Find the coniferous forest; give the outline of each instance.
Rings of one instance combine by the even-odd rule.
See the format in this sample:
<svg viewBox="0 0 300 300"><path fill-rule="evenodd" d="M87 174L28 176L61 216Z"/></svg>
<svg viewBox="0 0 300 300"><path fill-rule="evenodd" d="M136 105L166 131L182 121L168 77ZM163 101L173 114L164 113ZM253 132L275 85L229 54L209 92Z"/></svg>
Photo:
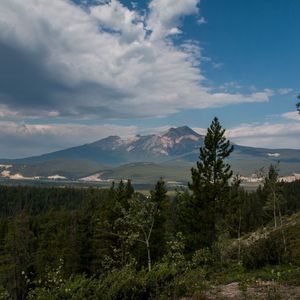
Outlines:
<svg viewBox="0 0 300 300"><path fill-rule="evenodd" d="M264 175L264 180L256 191L246 191L240 185L240 177L233 174L226 160L235 149L224 136L225 132L216 117L208 129L204 145L200 150L199 158L191 172L189 187L169 194L164 179L160 178L149 193L136 192L130 180L113 183L109 189L83 188L51 188L0 186L0 299L184 299L226 299L213 294L214 287L236 282L241 299L250 299L249 288L259 285L266 289L266 293L252 299L290 299L282 297L280 286L296 286L300 284L300 182L283 183L278 180L280 165L271 165Z"/></svg>

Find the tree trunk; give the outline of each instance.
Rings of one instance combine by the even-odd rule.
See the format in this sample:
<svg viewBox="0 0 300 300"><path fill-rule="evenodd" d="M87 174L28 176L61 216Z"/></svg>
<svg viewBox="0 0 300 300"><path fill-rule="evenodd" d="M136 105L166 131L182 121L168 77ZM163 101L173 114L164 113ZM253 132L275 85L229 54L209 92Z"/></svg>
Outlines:
<svg viewBox="0 0 300 300"><path fill-rule="evenodd" d="M150 241L146 240L147 253L148 259L148 270L150 273L151 269L151 260L150 247L149 242Z"/></svg>
<svg viewBox="0 0 300 300"><path fill-rule="evenodd" d="M241 246L241 217L242 219L241 212L241 208L239 211L239 218L238 233L238 262L240 263Z"/></svg>
<svg viewBox="0 0 300 300"><path fill-rule="evenodd" d="M286 242L286 240L285 235L283 230L282 219L281 210L279 206L278 207L279 215L280 223L280 227L283 239L284 249L285 253L287 251Z"/></svg>
<svg viewBox="0 0 300 300"><path fill-rule="evenodd" d="M274 221L274 225L275 229L277 228L277 224L276 211L276 198L275 191L273 191L273 211Z"/></svg>

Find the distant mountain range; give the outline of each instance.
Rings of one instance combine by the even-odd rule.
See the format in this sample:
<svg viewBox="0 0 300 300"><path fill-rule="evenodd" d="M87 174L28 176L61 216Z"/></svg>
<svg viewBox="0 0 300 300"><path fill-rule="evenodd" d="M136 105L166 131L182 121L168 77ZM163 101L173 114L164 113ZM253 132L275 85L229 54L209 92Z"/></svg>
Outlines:
<svg viewBox="0 0 300 300"><path fill-rule="evenodd" d="M128 178L142 182L163 176L172 181L188 181L189 169L198 160L199 148L204 144L204 136L197 133L187 126L177 127L160 134L140 135L131 138L123 139L118 136L111 136L92 143L66 149L38 156L12 160L4 159L0 161L4 165L10 165L11 168L0 166L0 174L9 175L19 174L25 177L42 177L57 176L74 179L85 178L90 178L102 180ZM235 172L245 175L249 175L264 166L280 161L281 172L285 175L300 172L300 150L286 149L271 149L247 147L234 144L235 150L229 160Z"/></svg>

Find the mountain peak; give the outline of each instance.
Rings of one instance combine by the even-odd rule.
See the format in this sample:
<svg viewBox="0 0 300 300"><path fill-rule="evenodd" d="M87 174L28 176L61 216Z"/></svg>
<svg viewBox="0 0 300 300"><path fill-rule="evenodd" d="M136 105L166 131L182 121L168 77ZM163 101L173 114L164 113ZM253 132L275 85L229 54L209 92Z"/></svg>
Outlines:
<svg viewBox="0 0 300 300"><path fill-rule="evenodd" d="M108 147L113 147L119 144L121 140L122 139L118 136L109 136L105 138L97 141L91 144L92 146L101 147L110 148Z"/></svg>
<svg viewBox="0 0 300 300"><path fill-rule="evenodd" d="M165 136L179 137L189 135L191 135L199 137L201 136L189 127L187 126L181 126L176 128L173 127L168 130L164 135Z"/></svg>

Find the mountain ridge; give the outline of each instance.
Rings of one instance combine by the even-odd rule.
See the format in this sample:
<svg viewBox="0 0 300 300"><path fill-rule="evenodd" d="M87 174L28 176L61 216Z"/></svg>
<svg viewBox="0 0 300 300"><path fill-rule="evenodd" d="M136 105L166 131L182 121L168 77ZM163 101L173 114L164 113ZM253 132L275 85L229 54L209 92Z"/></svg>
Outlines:
<svg viewBox="0 0 300 300"><path fill-rule="evenodd" d="M92 175L96 173L98 167L101 174L114 174L114 177L119 177L117 171L122 169L122 174L126 174L125 170L127 165L128 171L128 175L138 178L146 176L147 172L151 178L158 177L167 174L173 180L187 176L187 172L190 168L198 159L199 153L199 149L204 143L204 136L196 132L188 126L183 126L175 128L173 127L164 132L156 134L141 135L137 135L133 137L124 138L114 135L89 143L41 155L18 159L4 160L0 159L0 163L12 164L15 167L11 169L12 173L18 171L34 176L59 175L63 174L67 175L71 178L77 178ZM280 160L280 167L284 174L300 173L300 150L288 149L276 149L258 148L238 145L233 143L235 150L232 154L229 160L235 172L242 174L251 174L262 167L267 166ZM176 177L172 176L171 172L181 174ZM79 168L72 167L72 164L79 164ZM136 163L149 163L151 164L139 165ZM182 169L181 173L176 171L176 169ZM170 169L169 173L165 170L162 168ZM55 174L59 171L61 174ZM6 172L7 175L7 170L1 170Z"/></svg>
<svg viewBox="0 0 300 300"><path fill-rule="evenodd" d="M4 159L0 161L25 163L42 162L51 159L60 159L64 158L91 160L100 163L116 165L129 162L140 161L150 159L150 161L159 162L164 161L166 156L178 155L195 149L203 144L204 137L200 135L187 126L183 126L176 128L170 128L167 132L159 134L139 135L125 139L115 135L111 136L86 144L35 156L16 159Z"/></svg>

